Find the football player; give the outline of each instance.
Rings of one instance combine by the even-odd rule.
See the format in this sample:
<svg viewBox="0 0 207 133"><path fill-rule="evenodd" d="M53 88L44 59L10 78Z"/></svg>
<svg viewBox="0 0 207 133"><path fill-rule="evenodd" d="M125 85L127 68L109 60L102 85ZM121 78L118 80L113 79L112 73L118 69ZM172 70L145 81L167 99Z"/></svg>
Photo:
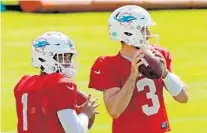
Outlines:
<svg viewBox="0 0 207 133"><path fill-rule="evenodd" d="M75 60L77 53L76 49L71 39L66 35L60 32L46 32L34 40L32 47L32 65L40 69L41 73L38 75L26 75L22 77L15 87L14 92L15 97L16 101L16 108L18 119L18 133L86 133L91 126L95 117L94 117L97 112L95 110L98 105L96 102L96 98L91 101L90 97L79 91L75 82L73 82L71 78L75 76L76 72L76 64L77 60Z"/></svg>
<svg viewBox="0 0 207 133"><path fill-rule="evenodd" d="M133 5L128 5L116 9L110 16L108 25L110 36L113 40L117 40L121 42L121 50L114 56L106 56L97 58L91 69L89 87L98 90L103 91L104 103L109 114L113 119L112 133L163 133L169 131L170 127L167 116L163 94L163 88L165 87L175 100L181 103L186 103L188 100L188 94L186 85L176 74L172 72L171 65L172 58L169 52L162 48L154 45L150 45L149 39L153 37L157 38L158 36L150 33L149 28L155 24L150 15L146 10L141 7ZM154 54L159 57L163 64L161 77L157 79L150 79L145 77L139 72L138 67L143 64L144 50L147 49L151 49Z"/></svg>

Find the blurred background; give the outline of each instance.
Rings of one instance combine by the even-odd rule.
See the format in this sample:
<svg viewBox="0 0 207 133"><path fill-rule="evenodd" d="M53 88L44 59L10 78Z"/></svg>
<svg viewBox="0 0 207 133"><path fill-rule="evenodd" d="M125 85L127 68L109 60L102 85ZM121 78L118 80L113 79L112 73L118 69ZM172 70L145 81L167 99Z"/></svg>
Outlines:
<svg viewBox="0 0 207 133"><path fill-rule="evenodd" d="M108 30L108 18L111 12L118 7L128 4L135 4L148 9L157 25L153 27L152 32L160 34L159 41L159 45L171 51L173 62L172 61L173 71L177 74L187 83L191 97L189 103L185 104L176 103L166 91L164 92L166 105L172 130L171 133L207 133L207 1L205 0L140 0L91 0L66 0L62 1L58 0L50 0L20 1L2 0L1 3L1 133L16 133L16 125L17 121L15 105L15 100L13 94L13 89L15 85L24 74L38 74L39 70L32 67L30 54L32 41L38 36L44 32L49 31L60 31L65 33L71 37L74 42L79 54L80 71L74 79L78 85L79 89L99 97L99 101L101 105L99 108L100 115L97 116L93 127L88 133L111 133L111 119L106 112L102 98L102 92L88 89L89 73L92 65L98 56L111 55L115 55L120 48L120 42L115 42L110 40Z"/></svg>

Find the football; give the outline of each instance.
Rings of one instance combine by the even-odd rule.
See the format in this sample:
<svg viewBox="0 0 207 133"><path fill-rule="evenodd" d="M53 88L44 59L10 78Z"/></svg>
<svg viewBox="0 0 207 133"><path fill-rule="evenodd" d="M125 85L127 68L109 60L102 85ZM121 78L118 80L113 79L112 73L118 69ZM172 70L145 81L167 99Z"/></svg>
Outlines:
<svg viewBox="0 0 207 133"><path fill-rule="evenodd" d="M152 52L150 49L145 49L144 52L144 57L142 61L145 63L138 67L140 73L144 76L150 79L157 79L161 77L162 73L162 63L159 58L160 57L156 57Z"/></svg>
<svg viewBox="0 0 207 133"><path fill-rule="evenodd" d="M92 126L94 122L95 118L95 114L91 116L88 123L88 128L89 130Z"/></svg>

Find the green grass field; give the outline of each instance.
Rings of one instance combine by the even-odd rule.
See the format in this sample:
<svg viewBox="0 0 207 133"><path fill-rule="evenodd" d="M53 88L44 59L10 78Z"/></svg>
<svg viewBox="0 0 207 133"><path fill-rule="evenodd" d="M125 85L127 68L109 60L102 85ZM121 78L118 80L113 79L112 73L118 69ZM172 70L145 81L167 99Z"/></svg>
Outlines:
<svg viewBox="0 0 207 133"><path fill-rule="evenodd" d="M34 74L40 71L31 66L30 54L31 44L32 40L37 36L46 31L61 31L67 33L73 40L79 52L80 71L75 79L81 90L88 92L92 92L92 94L99 97L99 101L101 105L98 110L102 113L97 117L94 126L88 133L111 133L111 120L106 111L102 99L102 93L87 88L90 68L96 58L102 55L114 55L120 48L120 44L109 39L107 28L107 20L110 13L79 13L57 14L36 14L13 12L3 12L1 16L2 27L1 28L2 33L1 36L1 88L1 132L15 133L17 120L15 109L15 102L13 94L13 87L23 74ZM173 57L173 69L187 84L191 98L188 104L180 104L175 102L167 92L165 92L165 99L172 130L172 133L207 133L207 10L168 10L166 11L150 11L154 19L157 23L157 26L153 28L153 32L160 34L159 43L162 46L170 50Z"/></svg>

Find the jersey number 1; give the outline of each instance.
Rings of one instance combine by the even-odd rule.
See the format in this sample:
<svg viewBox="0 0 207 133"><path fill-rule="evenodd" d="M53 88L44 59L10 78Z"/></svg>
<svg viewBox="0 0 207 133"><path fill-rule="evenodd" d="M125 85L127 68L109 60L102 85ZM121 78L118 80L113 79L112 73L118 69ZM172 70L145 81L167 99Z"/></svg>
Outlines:
<svg viewBox="0 0 207 133"><path fill-rule="evenodd" d="M137 84L138 92L144 91L142 90L146 89L143 87L147 87L149 88L149 92L147 93L146 94L147 99L151 99L152 103L152 106L150 106L147 104L143 105L142 108L142 109L145 114L149 116L157 113L160 107L160 105L158 97L155 93L156 91L156 87L154 81L150 79L146 78L143 79L139 80L138 79L136 86Z"/></svg>
<svg viewBox="0 0 207 133"><path fill-rule="evenodd" d="M25 131L29 128L28 127L27 123L28 125L27 120L27 109L28 97L28 93L24 93L22 96L22 97L21 101L23 105L23 110L22 108L23 113L22 111L23 115L22 113L23 117L23 131Z"/></svg>

